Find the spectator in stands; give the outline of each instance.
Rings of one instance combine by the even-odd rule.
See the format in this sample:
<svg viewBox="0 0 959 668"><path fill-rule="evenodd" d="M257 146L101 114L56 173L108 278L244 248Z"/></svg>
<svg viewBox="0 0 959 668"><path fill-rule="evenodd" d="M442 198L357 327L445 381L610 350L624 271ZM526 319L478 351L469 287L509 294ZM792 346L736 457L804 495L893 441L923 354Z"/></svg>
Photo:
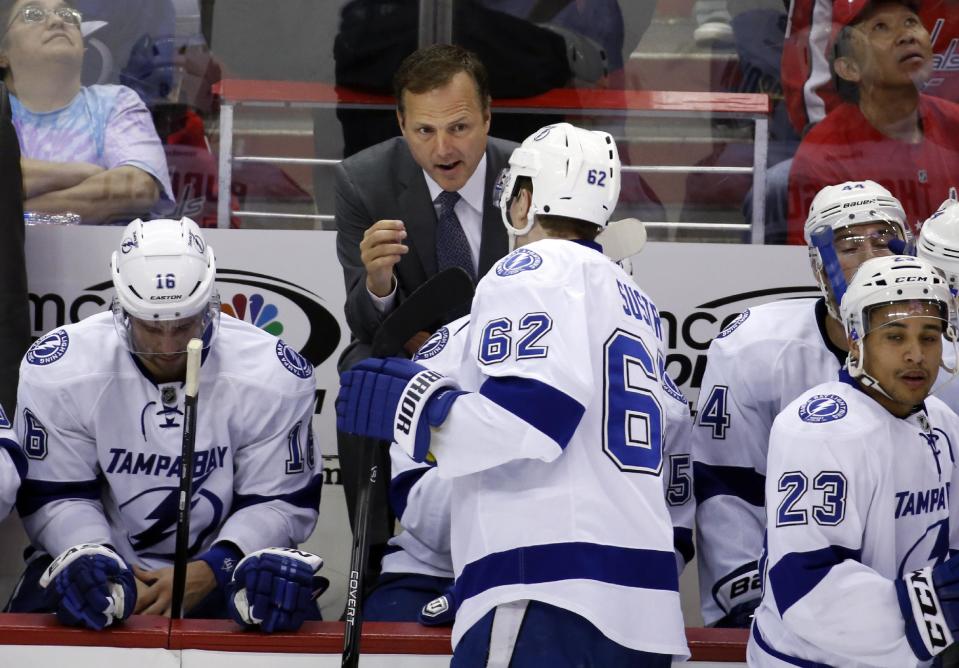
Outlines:
<svg viewBox="0 0 959 668"><path fill-rule="evenodd" d="M840 3L834 15L841 27L834 41L832 67L839 96L844 100L804 137L790 171L788 242L801 243L806 211L813 197L825 185L853 180L872 179L889 189L901 202L912 224L929 217L959 180L959 105L919 92L934 70L930 36L915 11L917 3L906 0ZM838 9L849 7L849 13L839 14Z"/></svg>
<svg viewBox="0 0 959 668"><path fill-rule="evenodd" d="M172 201L165 157L148 111L134 91L121 86L81 86L83 47L80 29L81 14L70 5L57 0L0 0L0 25L5 29L0 42L0 72L11 93L12 116L21 148L25 209L51 213L76 212L84 223L121 223L145 214Z"/></svg>
<svg viewBox="0 0 959 668"><path fill-rule="evenodd" d="M474 54L458 46L436 45L415 52L403 61L393 81L398 103L397 118L403 136L387 140L346 159L335 170L335 210L338 258L344 270L347 295L345 309L353 340L341 356L339 366L344 371L370 355L370 343L382 319L412 291L440 269L462 265L476 280L509 250L506 232L491 198L494 181L507 162L514 144L487 136L490 120L490 101L486 69ZM377 553L392 534L393 521L385 498L389 474L377 476L382 483L374 492L371 524L371 568L378 563ZM368 472L358 470L356 459L360 450L351 437L339 434L338 445L345 489L351 517L359 480ZM386 447L378 450L380 472L391 470ZM413 352L430 334L423 332L408 343L407 350ZM437 313L437 326L444 323L444 314Z"/></svg>

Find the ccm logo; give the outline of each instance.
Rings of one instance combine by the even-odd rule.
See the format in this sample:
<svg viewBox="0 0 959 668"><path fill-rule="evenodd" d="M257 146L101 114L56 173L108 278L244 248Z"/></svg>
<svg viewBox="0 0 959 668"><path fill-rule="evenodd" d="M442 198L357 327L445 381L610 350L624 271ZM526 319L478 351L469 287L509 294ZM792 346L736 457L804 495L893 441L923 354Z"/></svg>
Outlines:
<svg viewBox="0 0 959 668"><path fill-rule="evenodd" d="M922 276L900 276L895 279L895 283L912 282L927 282L929 278Z"/></svg>
<svg viewBox="0 0 959 668"><path fill-rule="evenodd" d="M932 584L929 577L929 569L922 569L911 573L908 577L908 581L913 591L913 597L918 606L921 613L930 645L934 649L944 648L950 644L951 640L937 601Z"/></svg>

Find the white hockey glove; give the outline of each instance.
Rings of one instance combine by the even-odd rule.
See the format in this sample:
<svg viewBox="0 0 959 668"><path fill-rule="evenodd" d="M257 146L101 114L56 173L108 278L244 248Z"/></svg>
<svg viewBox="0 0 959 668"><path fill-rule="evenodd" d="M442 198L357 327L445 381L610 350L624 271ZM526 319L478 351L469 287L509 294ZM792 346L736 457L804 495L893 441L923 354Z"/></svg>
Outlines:
<svg viewBox="0 0 959 668"><path fill-rule="evenodd" d="M51 604L56 606L56 614L61 623L72 626L84 626L98 631L115 622L125 620L134 610L137 595L134 574L120 556L105 546L94 544L81 544L68 549L54 559L41 578L38 584L44 589Z"/></svg>
<svg viewBox="0 0 959 668"><path fill-rule="evenodd" d="M913 651L920 660L927 661L953 644L954 638L959 632L959 558L952 558L935 567L928 567L908 573L896 583L899 604L906 623L906 636Z"/></svg>
<svg viewBox="0 0 959 668"><path fill-rule="evenodd" d="M254 552L242 559L234 571L228 594L228 604L232 618L242 625L251 626L255 625L265 632L298 630L305 620L318 618L316 597L325 589L325 579L314 575L323 565L323 559L313 554L290 548L266 548Z"/></svg>

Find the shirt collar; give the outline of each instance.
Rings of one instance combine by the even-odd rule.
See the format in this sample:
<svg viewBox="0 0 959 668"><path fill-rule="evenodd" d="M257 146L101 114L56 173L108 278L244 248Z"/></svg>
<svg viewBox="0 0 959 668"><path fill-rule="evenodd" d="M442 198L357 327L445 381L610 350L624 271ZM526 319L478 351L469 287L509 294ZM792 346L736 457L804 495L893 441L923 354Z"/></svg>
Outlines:
<svg viewBox="0 0 959 668"><path fill-rule="evenodd" d="M485 152L478 165L466 183L458 192L461 198L472 208L477 212L483 213L484 190L486 170L486 157ZM423 172L430 195L431 200L433 203L443 190L429 175L425 170Z"/></svg>

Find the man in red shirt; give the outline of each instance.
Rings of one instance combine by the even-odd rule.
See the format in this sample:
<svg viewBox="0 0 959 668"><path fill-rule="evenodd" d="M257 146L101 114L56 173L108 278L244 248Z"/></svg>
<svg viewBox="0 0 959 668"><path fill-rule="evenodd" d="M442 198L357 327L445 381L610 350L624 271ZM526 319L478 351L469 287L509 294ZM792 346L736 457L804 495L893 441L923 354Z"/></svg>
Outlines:
<svg viewBox="0 0 959 668"><path fill-rule="evenodd" d="M873 179L891 191L902 203L909 221L914 224L932 214L959 182L959 105L919 92L933 74L932 38L915 12L916 3L899 0L845 0L837 3L834 17L841 25L834 40L831 66L841 103L807 133L798 150L790 172L788 242L803 243L803 226L811 199L823 186L851 180Z"/></svg>

